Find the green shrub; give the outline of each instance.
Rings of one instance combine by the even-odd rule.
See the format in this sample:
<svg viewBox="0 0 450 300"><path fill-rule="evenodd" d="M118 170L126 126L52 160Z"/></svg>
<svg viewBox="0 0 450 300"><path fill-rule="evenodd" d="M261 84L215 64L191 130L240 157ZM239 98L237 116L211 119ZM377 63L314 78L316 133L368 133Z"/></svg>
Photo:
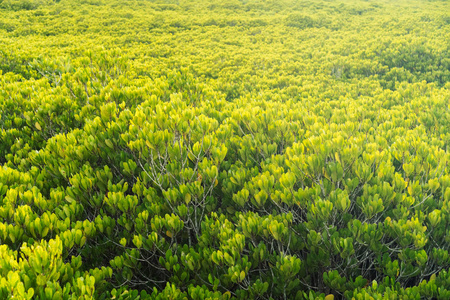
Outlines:
<svg viewBox="0 0 450 300"><path fill-rule="evenodd" d="M0 298L47 299L450 299L449 221L450 205L449 140L448 28L442 25L448 2L405 1L368 3L356 0L343 4L326 1L188 1L31 1L38 7L31 13L18 2L4 0L0 10L0 243Z"/></svg>

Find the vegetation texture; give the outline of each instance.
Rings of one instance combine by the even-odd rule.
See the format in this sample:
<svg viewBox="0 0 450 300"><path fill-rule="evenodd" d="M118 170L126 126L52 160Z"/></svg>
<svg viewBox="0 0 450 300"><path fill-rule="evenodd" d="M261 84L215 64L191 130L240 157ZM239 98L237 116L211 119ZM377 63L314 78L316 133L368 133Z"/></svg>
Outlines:
<svg viewBox="0 0 450 300"><path fill-rule="evenodd" d="M0 0L0 299L36 299L450 299L450 106L450 5L449 1L271 0Z"/></svg>

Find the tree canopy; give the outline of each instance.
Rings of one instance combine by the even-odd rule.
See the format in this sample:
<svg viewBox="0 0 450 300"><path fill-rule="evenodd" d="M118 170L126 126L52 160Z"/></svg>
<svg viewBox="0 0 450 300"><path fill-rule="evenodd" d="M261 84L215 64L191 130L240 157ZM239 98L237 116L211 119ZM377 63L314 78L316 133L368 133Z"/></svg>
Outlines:
<svg viewBox="0 0 450 300"><path fill-rule="evenodd" d="M335 0L305 1L283 0L0 0L0 298L24 299L450 299L450 155L448 151L450 140L450 5L448 1L400 0Z"/></svg>

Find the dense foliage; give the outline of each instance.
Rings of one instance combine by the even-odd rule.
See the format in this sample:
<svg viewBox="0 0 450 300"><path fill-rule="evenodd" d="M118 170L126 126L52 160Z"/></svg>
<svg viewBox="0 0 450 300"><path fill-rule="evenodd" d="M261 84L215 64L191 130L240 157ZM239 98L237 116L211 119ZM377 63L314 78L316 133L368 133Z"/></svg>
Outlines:
<svg viewBox="0 0 450 300"><path fill-rule="evenodd" d="M448 1L327 0L313 1L277 0L0 0L0 298L32 299L450 299L450 153L450 5Z"/></svg>

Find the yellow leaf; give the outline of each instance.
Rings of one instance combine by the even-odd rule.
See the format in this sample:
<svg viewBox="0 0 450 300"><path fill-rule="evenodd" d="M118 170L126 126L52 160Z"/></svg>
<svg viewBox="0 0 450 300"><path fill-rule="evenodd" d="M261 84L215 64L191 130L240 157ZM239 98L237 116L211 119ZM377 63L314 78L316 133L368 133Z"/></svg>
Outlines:
<svg viewBox="0 0 450 300"><path fill-rule="evenodd" d="M168 231L166 231L166 235L170 237L171 239L173 236L172 232Z"/></svg>
<svg viewBox="0 0 450 300"><path fill-rule="evenodd" d="M410 196L413 196L413 190L411 185L409 185L407 189L408 192Z"/></svg>
<svg viewBox="0 0 450 300"><path fill-rule="evenodd" d="M326 300L334 300L334 295L332 294L330 294L326 296L325 299Z"/></svg>
<svg viewBox="0 0 450 300"><path fill-rule="evenodd" d="M245 274L246 275L244 271L241 271L240 274L240 281L241 281L245 278Z"/></svg>
<svg viewBox="0 0 450 300"><path fill-rule="evenodd" d="M113 149L114 147L113 143L108 139L106 139L105 142L108 147Z"/></svg>
<svg viewBox="0 0 450 300"><path fill-rule="evenodd" d="M146 141L146 144L148 148L153 149L154 149L154 148L149 141Z"/></svg>
<svg viewBox="0 0 450 300"><path fill-rule="evenodd" d="M42 130L42 129L39 123L37 122L36 121L35 126L38 130Z"/></svg>
<svg viewBox="0 0 450 300"><path fill-rule="evenodd" d="M187 206L190 202L191 200L191 196L188 192L185 196L185 202Z"/></svg>

